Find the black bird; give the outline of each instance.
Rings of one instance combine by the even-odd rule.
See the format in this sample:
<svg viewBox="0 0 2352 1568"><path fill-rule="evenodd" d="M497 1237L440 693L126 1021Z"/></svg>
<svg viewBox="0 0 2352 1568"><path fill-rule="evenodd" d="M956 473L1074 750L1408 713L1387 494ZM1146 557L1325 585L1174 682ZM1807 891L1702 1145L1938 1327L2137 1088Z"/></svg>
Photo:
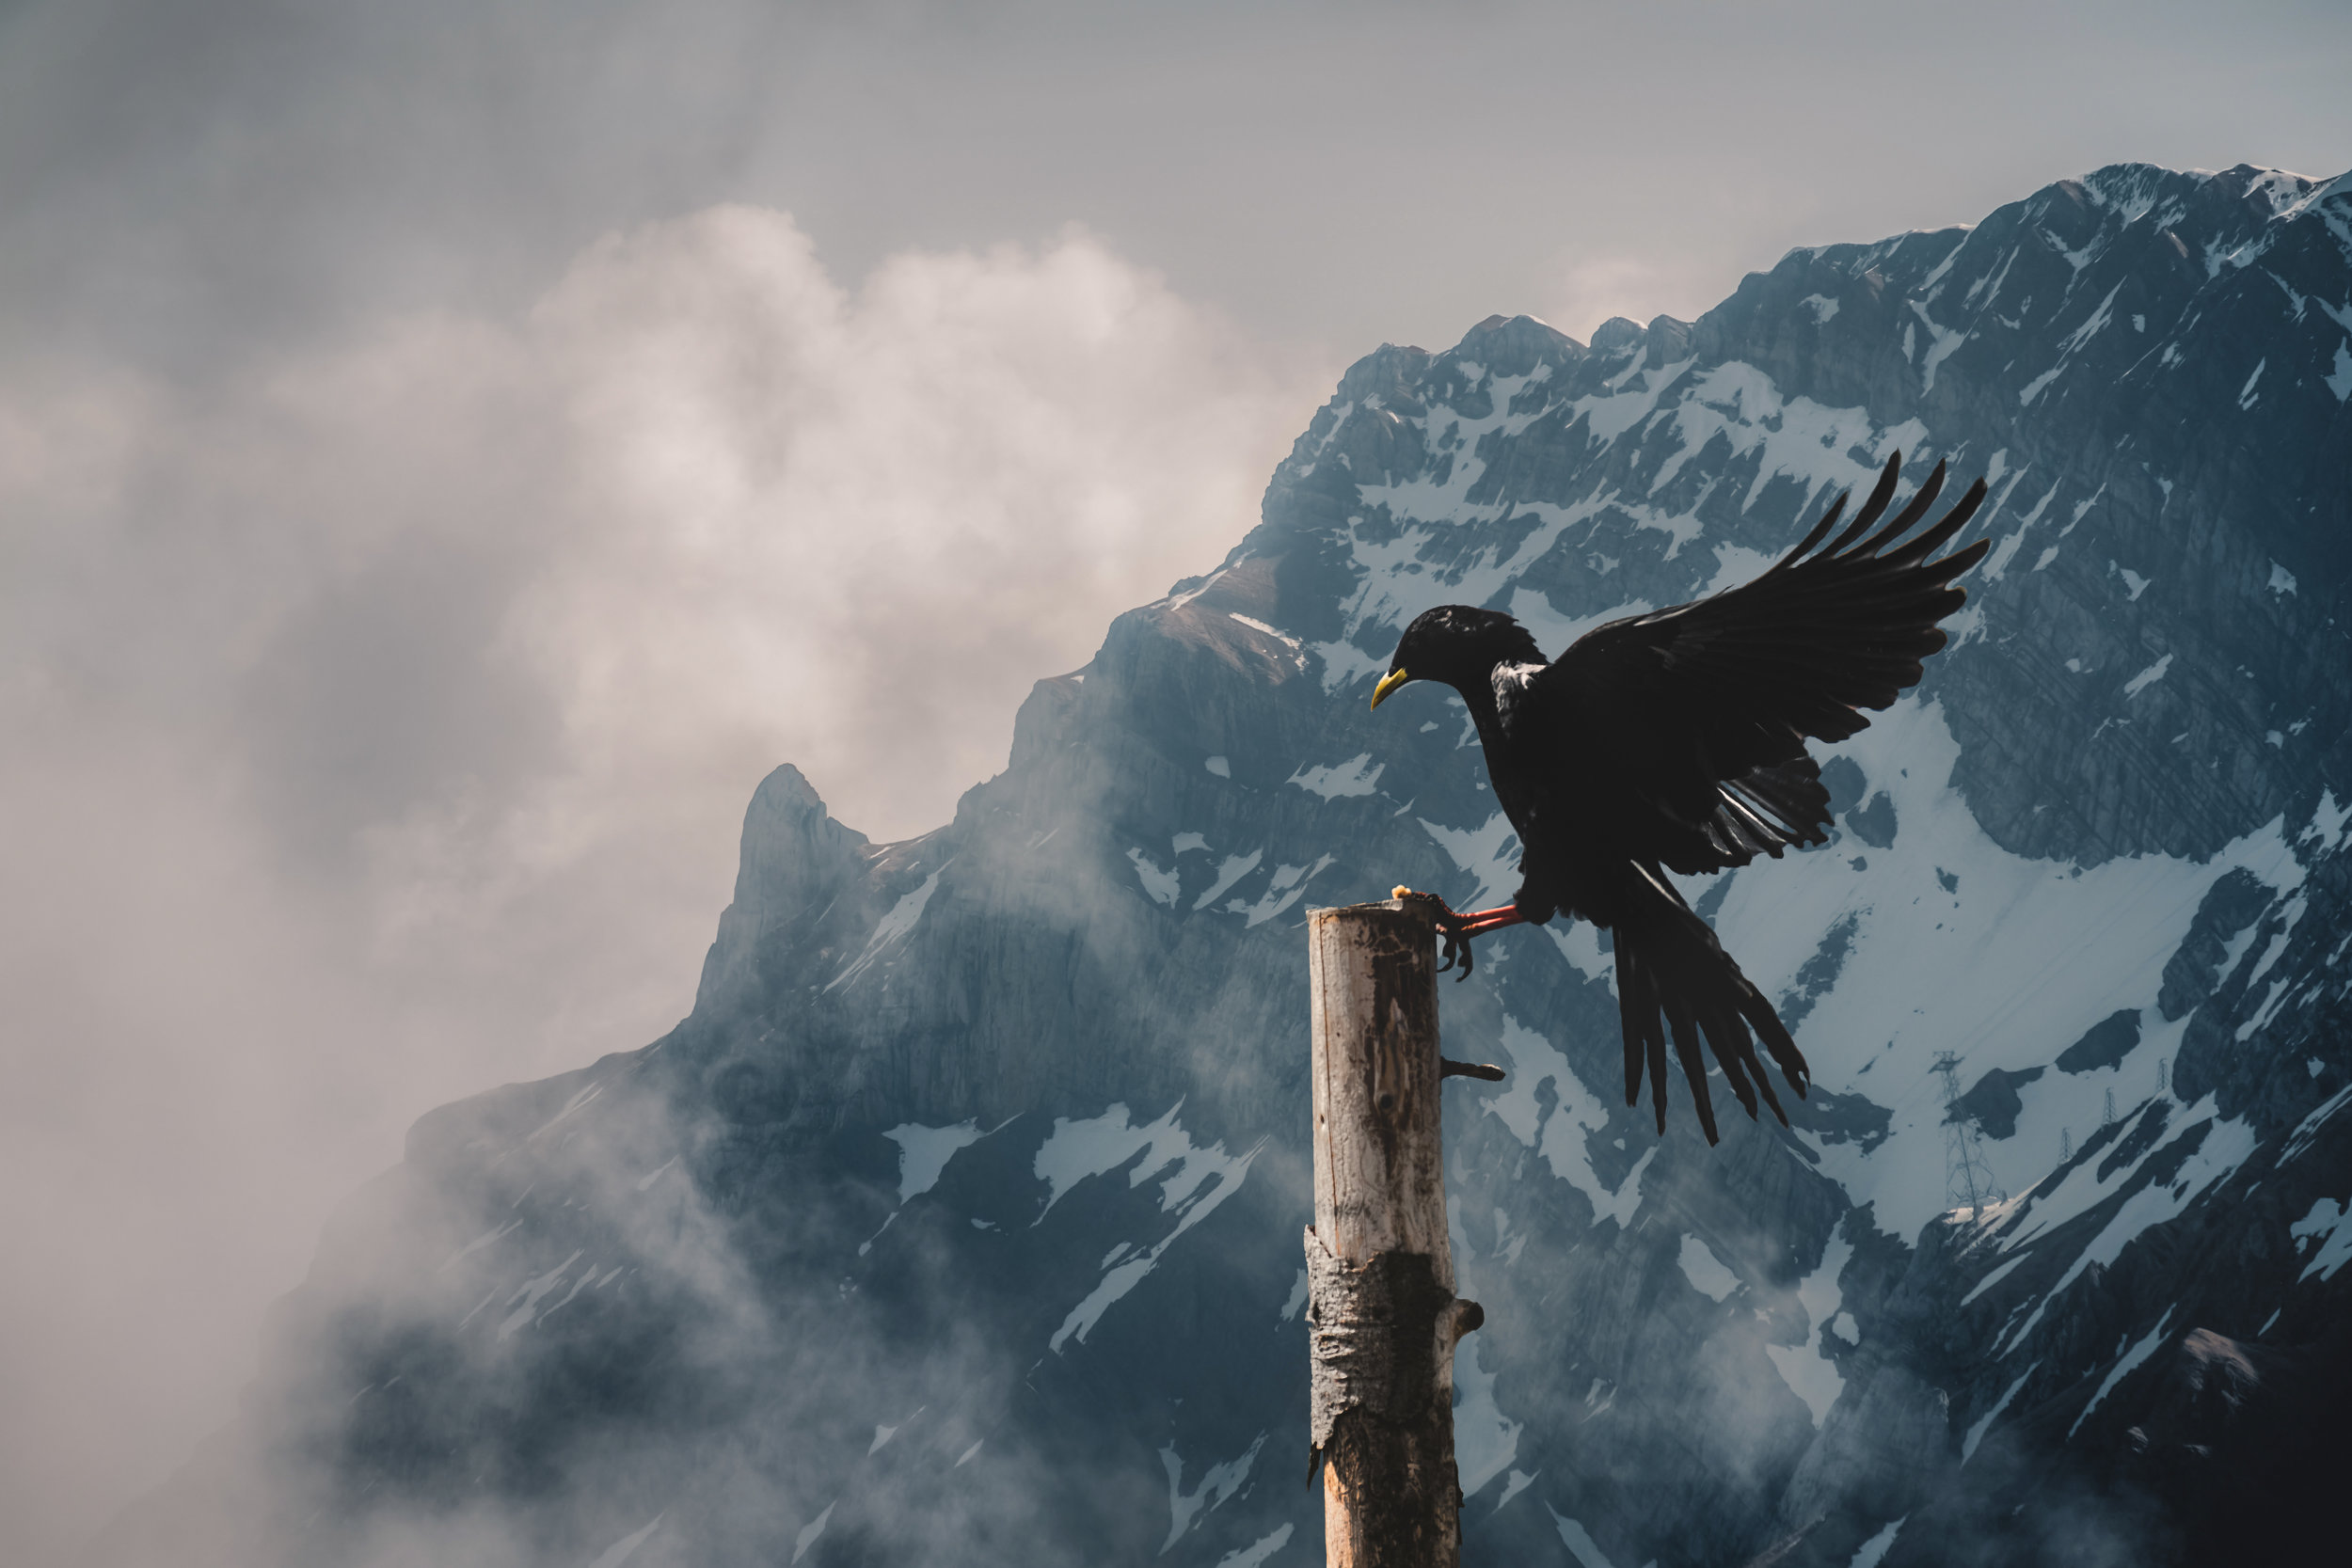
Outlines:
<svg viewBox="0 0 2352 1568"><path fill-rule="evenodd" d="M1845 495L1788 555L1753 580L1704 599L1597 627L1548 663L1528 630L1501 611L1452 605L1424 612L1406 629L1372 706L1411 679L1452 685L1471 711L1497 797L1518 834L1522 882L1509 906L1460 914L1438 903L1448 961L1470 970L1470 939L1487 930L1565 913L1613 932L1629 1106L1636 1102L1646 1062L1659 1130L1665 1131L1668 1027L1709 1144L1718 1138L1699 1047L1701 1035L1752 1119L1758 1091L1785 1126L1788 1119L1754 1048L1754 1031L1801 1097L1810 1073L1788 1029L1663 873L1708 873L1824 841L1832 814L1806 740L1851 736L1922 676L1921 661L1947 643L1938 623L1966 600L1950 581L1982 559L1987 540L1931 560L1975 515L1987 489L1980 478L1935 525L1913 534L1943 488L1942 463L1898 515L1873 533L1898 484L1899 452L1851 525L1823 546L1846 508Z"/></svg>

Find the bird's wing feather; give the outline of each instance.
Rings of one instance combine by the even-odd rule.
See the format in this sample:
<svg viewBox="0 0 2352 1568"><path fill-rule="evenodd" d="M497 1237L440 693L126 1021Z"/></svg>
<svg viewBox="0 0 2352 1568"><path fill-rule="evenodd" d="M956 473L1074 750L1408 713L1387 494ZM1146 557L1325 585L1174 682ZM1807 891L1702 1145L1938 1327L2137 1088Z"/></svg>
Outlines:
<svg viewBox="0 0 2352 1568"><path fill-rule="evenodd" d="M1946 644L1938 622L1962 607L1966 594L1950 581L1983 558L1986 541L1934 558L1977 512L1986 490L1981 479L1933 526L1915 531L1941 491L1945 470L1941 463L1902 511L1880 527L1897 483L1899 456L1890 460L1867 501L1848 527L1829 540L1846 505L1844 496L1798 546L1757 578L1705 599L1610 624L1584 635L1534 681L1522 705L1530 728L1575 734L1624 785L1662 816L1650 853L1681 870L1695 856L1689 844L1670 843L1695 831L1724 842L1710 857L1718 863L1740 863L1758 847L1778 854L1768 819L1793 790L1819 791L1804 749L1806 739L1841 740L1867 725L1863 710L1883 709L1921 677L1921 661Z"/></svg>

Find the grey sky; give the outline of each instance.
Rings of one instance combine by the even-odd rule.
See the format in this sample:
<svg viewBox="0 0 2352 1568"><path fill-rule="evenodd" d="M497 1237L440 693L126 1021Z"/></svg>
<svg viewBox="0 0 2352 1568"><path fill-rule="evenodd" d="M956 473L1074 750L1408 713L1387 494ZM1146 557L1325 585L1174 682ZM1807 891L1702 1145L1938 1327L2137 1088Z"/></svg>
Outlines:
<svg viewBox="0 0 2352 1568"><path fill-rule="evenodd" d="M266 1302L298 1279L319 1222L434 1102L644 1042L682 1013L728 884L742 804L769 767L799 762L850 824L889 837L944 822L959 791L999 766L1027 682L1083 662L1111 615L1216 560L1249 526L1264 477L1346 360L1385 340L1443 346L1488 312L1530 310L1581 335L1609 313L1695 315L1790 246L1968 221L2054 179L2118 159L2341 173L2352 159L2352 7L2304 5L1094 5L174 4L0 5L0 1559L47 1561L228 1417Z"/></svg>
<svg viewBox="0 0 2352 1568"><path fill-rule="evenodd" d="M1953 222L2059 176L2120 158L2212 166L2245 161L2334 169L2352 118L2339 102L2351 24L2341 4L1902 5L500 5L83 4L20 8L0 30L0 187L8 204L7 314L16 333L96 332L192 353L392 304L513 301L596 233L725 198L792 210L844 277L894 250L1040 237L1074 219L1261 334L1302 338L1343 355L1387 337L1440 338L1493 309L1579 305L1577 273L1617 268L1626 304L1696 311L1788 245Z"/></svg>

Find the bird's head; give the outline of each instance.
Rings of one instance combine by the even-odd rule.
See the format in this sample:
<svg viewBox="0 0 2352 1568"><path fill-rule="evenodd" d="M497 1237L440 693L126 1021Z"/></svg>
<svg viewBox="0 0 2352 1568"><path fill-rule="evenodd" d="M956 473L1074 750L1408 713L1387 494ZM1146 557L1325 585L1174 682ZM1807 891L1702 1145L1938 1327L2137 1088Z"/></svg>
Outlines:
<svg viewBox="0 0 2352 1568"><path fill-rule="evenodd" d="M1500 611L1453 604L1433 609L1417 617L1403 633L1388 672L1375 689L1372 704L1374 708L1407 680L1433 680L1452 685L1466 695L1488 688L1494 666L1506 662L1545 662L1533 636L1512 617Z"/></svg>

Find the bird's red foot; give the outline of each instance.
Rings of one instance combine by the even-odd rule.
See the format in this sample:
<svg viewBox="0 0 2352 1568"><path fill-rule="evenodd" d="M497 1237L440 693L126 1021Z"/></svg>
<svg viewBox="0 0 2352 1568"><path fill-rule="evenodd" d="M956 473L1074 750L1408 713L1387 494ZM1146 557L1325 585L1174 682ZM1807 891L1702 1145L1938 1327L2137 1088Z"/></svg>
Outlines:
<svg viewBox="0 0 2352 1568"><path fill-rule="evenodd" d="M1434 918L1442 939L1438 974L1459 967L1457 981L1468 978L1473 964L1470 939L1486 932L1520 923L1523 918L1515 906L1505 905L1484 911L1465 912L1453 911L1440 896L1398 886L1391 891L1397 900L1423 902L1434 906Z"/></svg>

